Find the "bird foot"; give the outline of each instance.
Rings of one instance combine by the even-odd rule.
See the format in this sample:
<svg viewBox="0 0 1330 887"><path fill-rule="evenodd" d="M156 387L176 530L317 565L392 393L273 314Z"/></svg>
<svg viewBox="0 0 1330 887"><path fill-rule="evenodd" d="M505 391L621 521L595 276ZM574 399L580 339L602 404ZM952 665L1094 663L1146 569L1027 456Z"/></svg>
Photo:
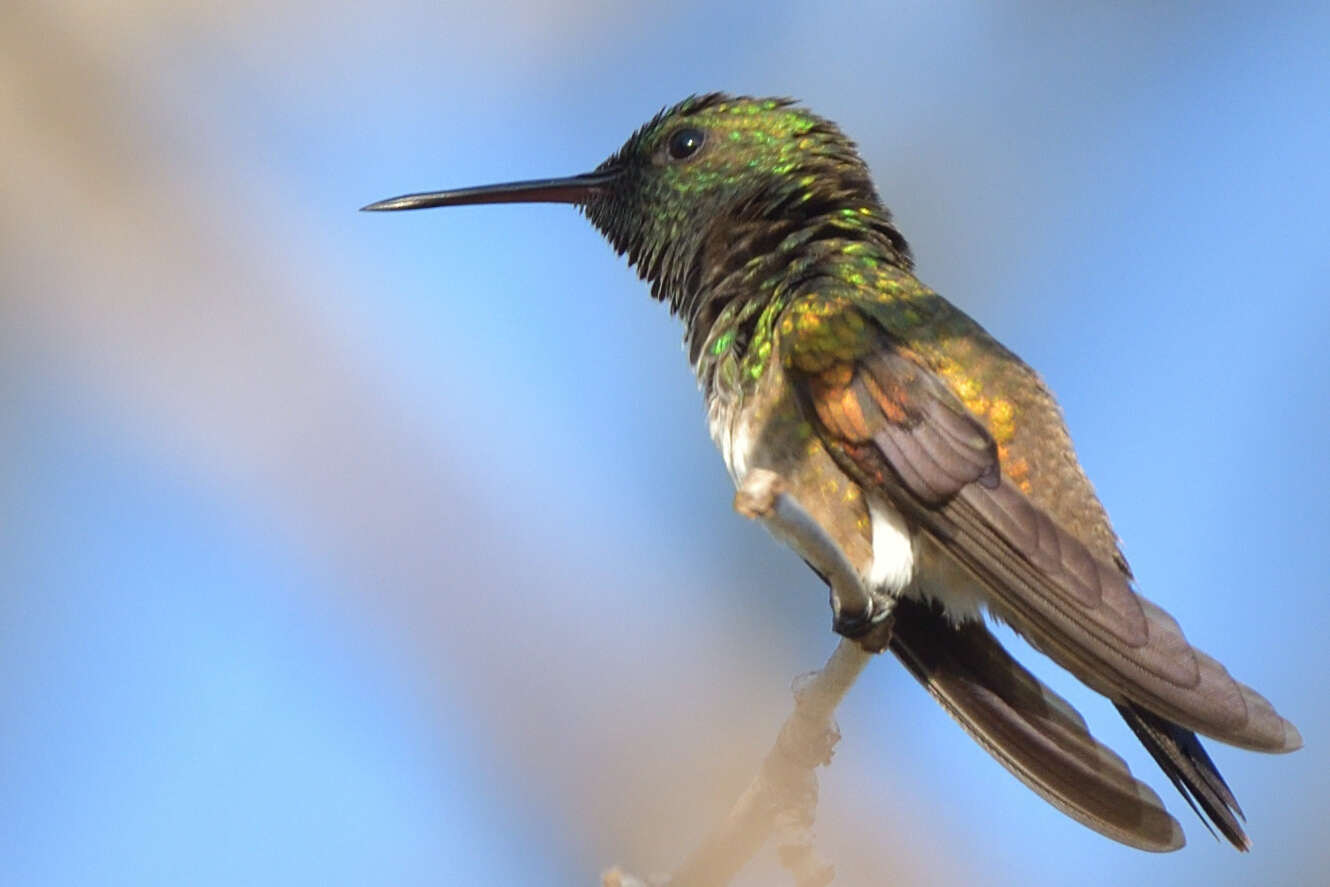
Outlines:
<svg viewBox="0 0 1330 887"><path fill-rule="evenodd" d="M894 599L879 592L870 592L860 584L855 587L853 604L848 604L833 585L831 592L832 624L833 631L856 643L867 652L880 652L885 649L890 640L894 611Z"/></svg>

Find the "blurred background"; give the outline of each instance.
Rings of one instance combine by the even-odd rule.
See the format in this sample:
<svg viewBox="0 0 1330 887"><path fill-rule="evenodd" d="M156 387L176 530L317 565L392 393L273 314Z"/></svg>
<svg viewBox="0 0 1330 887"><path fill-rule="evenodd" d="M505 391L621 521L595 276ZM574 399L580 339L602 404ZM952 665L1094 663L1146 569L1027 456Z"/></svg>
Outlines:
<svg viewBox="0 0 1330 887"><path fill-rule="evenodd" d="M1072 823L1018 784L959 731L892 659L875 663L841 709L842 744L822 780L821 846L848 884L1313 884L1328 870L1327 539L1330 535L1327 401L1330 9L1326 4L984 3L427 3L387 0L354 11L305 0L212 3L9 0L0 33L0 883L19 885L592 883L611 862L642 872L670 870L729 808L789 711L791 679L820 665L834 645L823 588L790 554L738 516L671 318L574 210L559 206L489 207L371 217L356 207L400 192L587 171L662 105L709 89L797 96L855 136L917 254L920 273L1041 370L1061 397L1083 461L1113 515L1143 589L1177 615L1190 637L1267 695L1304 731L1307 749L1281 759L1210 746L1248 814L1255 850L1242 857L1208 836L1110 708L1032 653L1024 655L1164 797L1192 841L1163 858L1127 850ZM785 883L769 852L744 873L743 884Z"/></svg>

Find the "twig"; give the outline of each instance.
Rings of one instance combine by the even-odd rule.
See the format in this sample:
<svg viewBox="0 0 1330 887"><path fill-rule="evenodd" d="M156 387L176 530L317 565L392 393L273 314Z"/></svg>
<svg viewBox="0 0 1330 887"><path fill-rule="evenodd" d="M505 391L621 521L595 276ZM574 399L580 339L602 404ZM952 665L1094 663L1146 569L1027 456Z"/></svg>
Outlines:
<svg viewBox="0 0 1330 887"><path fill-rule="evenodd" d="M781 861L791 870L799 887L830 884L834 869L814 850L811 831L815 815L818 790L814 768L828 762L839 736L831 721L835 709L871 656L852 641L842 640L822 670L813 674L796 691L796 705L751 783L743 792L722 825L687 859L670 882L670 887L719 887L728 883L771 837L778 837Z"/></svg>
<svg viewBox="0 0 1330 887"><path fill-rule="evenodd" d="M829 762L839 735L832 721L833 713L873 654L885 647L890 627L889 619L855 642L843 638L823 668L799 682L795 689L796 705L751 783L745 789L720 827L708 837L667 882L670 887L724 887L771 838L776 838L779 857L799 887L823 887L834 878L834 867L819 855L813 845L812 832L818 791L815 768ZM819 569L843 601L868 599L858 573L822 528L784 488L781 479L771 471L755 470L748 475L735 498L735 507L741 514L761 521L777 536L791 541ZM648 883L613 868L602 877L605 887Z"/></svg>

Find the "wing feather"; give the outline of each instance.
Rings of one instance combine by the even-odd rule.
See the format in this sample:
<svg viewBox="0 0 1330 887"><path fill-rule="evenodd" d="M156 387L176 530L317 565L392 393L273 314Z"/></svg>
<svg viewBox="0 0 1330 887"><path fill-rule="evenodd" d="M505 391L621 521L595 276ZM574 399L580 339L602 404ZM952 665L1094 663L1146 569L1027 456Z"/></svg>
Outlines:
<svg viewBox="0 0 1330 887"><path fill-rule="evenodd" d="M838 463L870 493L883 497L917 526L944 543L945 550L972 573L988 593L991 607L1036 645L1088 685L1118 702L1130 702L1184 727L1242 747L1266 751L1290 751L1302 744L1296 729L1256 692L1234 680L1218 662L1190 645L1172 616L1138 594L1123 566L1101 560L1086 545L1000 475L998 450L992 437L939 376L850 299L809 294L789 306L784 366L804 413Z"/></svg>

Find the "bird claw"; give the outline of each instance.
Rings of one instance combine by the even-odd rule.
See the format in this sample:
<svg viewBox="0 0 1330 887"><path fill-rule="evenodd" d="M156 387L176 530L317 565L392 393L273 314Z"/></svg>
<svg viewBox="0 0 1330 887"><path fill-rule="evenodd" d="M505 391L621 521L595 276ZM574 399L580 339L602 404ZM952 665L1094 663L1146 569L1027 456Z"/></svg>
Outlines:
<svg viewBox="0 0 1330 887"><path fill-rule="evenodd" d="M834 632L848 639L856 641L865 650L878 653L885 648L890 638L894 601L886 595L855 589L861 593L850 607L833 588L831 603L833 615L832 626Z"/></svg>

